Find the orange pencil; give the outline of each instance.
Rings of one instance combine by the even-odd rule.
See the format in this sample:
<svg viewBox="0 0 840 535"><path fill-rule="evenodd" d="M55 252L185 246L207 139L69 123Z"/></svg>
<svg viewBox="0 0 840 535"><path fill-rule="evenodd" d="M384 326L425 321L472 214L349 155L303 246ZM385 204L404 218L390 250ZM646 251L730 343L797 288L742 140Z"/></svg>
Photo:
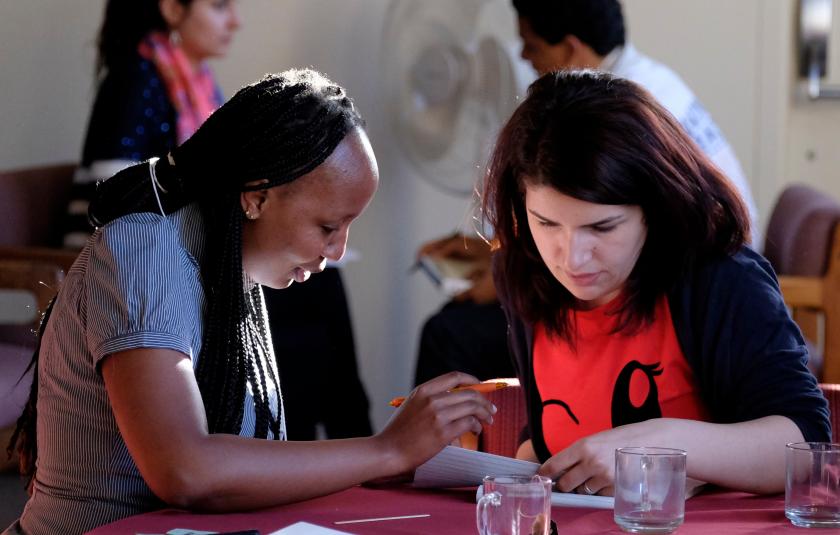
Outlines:
<svg viewBox="0 0 840 535"><path fill-rule="evenodd" d="M482 393L486 393L510 386L505 382L486 382L484 383L480 383L455 387L449 392L454 392L462 390L473 390ZM406 399L406 397L401 396L393 399L388 404L393 407L399 407Z"/></svg>

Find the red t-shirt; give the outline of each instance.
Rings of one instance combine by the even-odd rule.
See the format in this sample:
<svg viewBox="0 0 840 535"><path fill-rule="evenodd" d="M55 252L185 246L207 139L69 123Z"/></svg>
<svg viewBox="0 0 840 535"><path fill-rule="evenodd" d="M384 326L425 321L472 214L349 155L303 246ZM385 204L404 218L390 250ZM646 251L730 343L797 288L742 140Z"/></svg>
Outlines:
<svg viewBox="0 0 840 535"><path fill-rule="evenodd" d="M576 351L558 337L549 337L543 325L536 325L534 345L534 371L537 388L543 405L542 424L545 443L552 454L559 452L580 438L614 427L658 417L672 417L708 421L708 413L702 401L693 373L678 344L667 299L663 297L656 305L654 321L633 334L610 334L619 317L613 313L617 305L617 300L592 310L575 312Z"/></svg>

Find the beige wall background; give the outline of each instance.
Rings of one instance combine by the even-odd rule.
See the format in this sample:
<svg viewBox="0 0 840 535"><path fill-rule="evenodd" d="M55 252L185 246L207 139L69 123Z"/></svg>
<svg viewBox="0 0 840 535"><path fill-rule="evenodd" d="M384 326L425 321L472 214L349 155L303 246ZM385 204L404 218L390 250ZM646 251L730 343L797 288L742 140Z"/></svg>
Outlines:
<svg viewBox="0 0 840 535"><path fill-rule="evenodd" d="M0 71L0 127L3 133L0 145L0 169L79 159L81 150L81 143L93 94L94 41L103 4L100 0L81 0L77 2L58 2L51 0L3 0L0 4Z"/></svg>
<svg viewBox="0 0 840 535"><path fill-rule="evenodd" d="M399 155L382 105L380 61L387 46L381 38L388 0L244 0L239 4L245 24L228 58L213 63L226 95L263 73L298 66L316 66L347 87L366 117L382 173L381 188L367 213L354 225L350 245L361 253L362 259L347 266L344 272L353 314L362 375L369 392L375 425L382 426L390 414L386 399L407 391L412 377L418 332L424 318L444 301L423 278L406 274L420 242L451 230L462 221L467 202L438 192L416 177L414 171ZM812 102L800 97L794 72L796 0L669 0L625 0L630 39L643 51L667 64L683 76L708 108L735 149L749 177L764 223L778 192L787 182L804 181L840 198L840 100ZM104 0L1 0L0 9L0 119L0 169L78 159L93 94L94 41ZM840 40L836 38L832 51L832 79L840 82ZM840 0L835 0L835 30L840 27ZM498 24L514 24L512 17Z"/></svg>
<svg viewBox="0 0 840 535"><path fill-rule="evenodd" d="M793 0L768 0L704 2L641 0L628 0L625 4L631 38L639 47L677 70L705 103L738 154L752 187L764 226L780 189L789 182L805 182L840 198L840 100L810 101L802 95L796 73L795 43L797 32L798 3ZM840 1L835 0L829 79L827 83L840 84Z"/></svg>

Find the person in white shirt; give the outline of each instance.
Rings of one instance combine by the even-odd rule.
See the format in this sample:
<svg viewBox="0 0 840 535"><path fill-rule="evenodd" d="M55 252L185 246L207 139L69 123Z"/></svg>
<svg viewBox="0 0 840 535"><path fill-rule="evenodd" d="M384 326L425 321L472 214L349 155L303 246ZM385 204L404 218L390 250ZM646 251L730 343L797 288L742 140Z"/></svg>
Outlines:
<svg viewBox="0 0 840 535"><path fill-rule="evenodd" d="M521 55L541 74L562 69L598 69L635 82L651 93L680 123L692 139L735 186L748 208L752 225L752 243L755 248L761 243L757 223L757 210L746 178L735 153L709 114L691 90L677 74L666 66L641 53L626 41L624 21L621 6L618 0L512 0L518 15L519 31L523 44Z"/></svg>

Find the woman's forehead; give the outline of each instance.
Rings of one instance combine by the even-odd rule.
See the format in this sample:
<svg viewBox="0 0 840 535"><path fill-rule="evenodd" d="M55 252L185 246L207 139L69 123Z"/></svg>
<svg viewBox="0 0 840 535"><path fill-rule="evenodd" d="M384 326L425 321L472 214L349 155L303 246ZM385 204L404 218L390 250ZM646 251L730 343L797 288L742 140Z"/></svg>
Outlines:
<svg viewBox="0 0 840 535"><path fill-rule="evenodd" d="M525 184L525 201L529 211L538 213L543 216L558 215L576 217L595 217L623 212L641 210L640 206L601 203L591 202L574 197L562 192L550 185L544 184Z"/></svg>

